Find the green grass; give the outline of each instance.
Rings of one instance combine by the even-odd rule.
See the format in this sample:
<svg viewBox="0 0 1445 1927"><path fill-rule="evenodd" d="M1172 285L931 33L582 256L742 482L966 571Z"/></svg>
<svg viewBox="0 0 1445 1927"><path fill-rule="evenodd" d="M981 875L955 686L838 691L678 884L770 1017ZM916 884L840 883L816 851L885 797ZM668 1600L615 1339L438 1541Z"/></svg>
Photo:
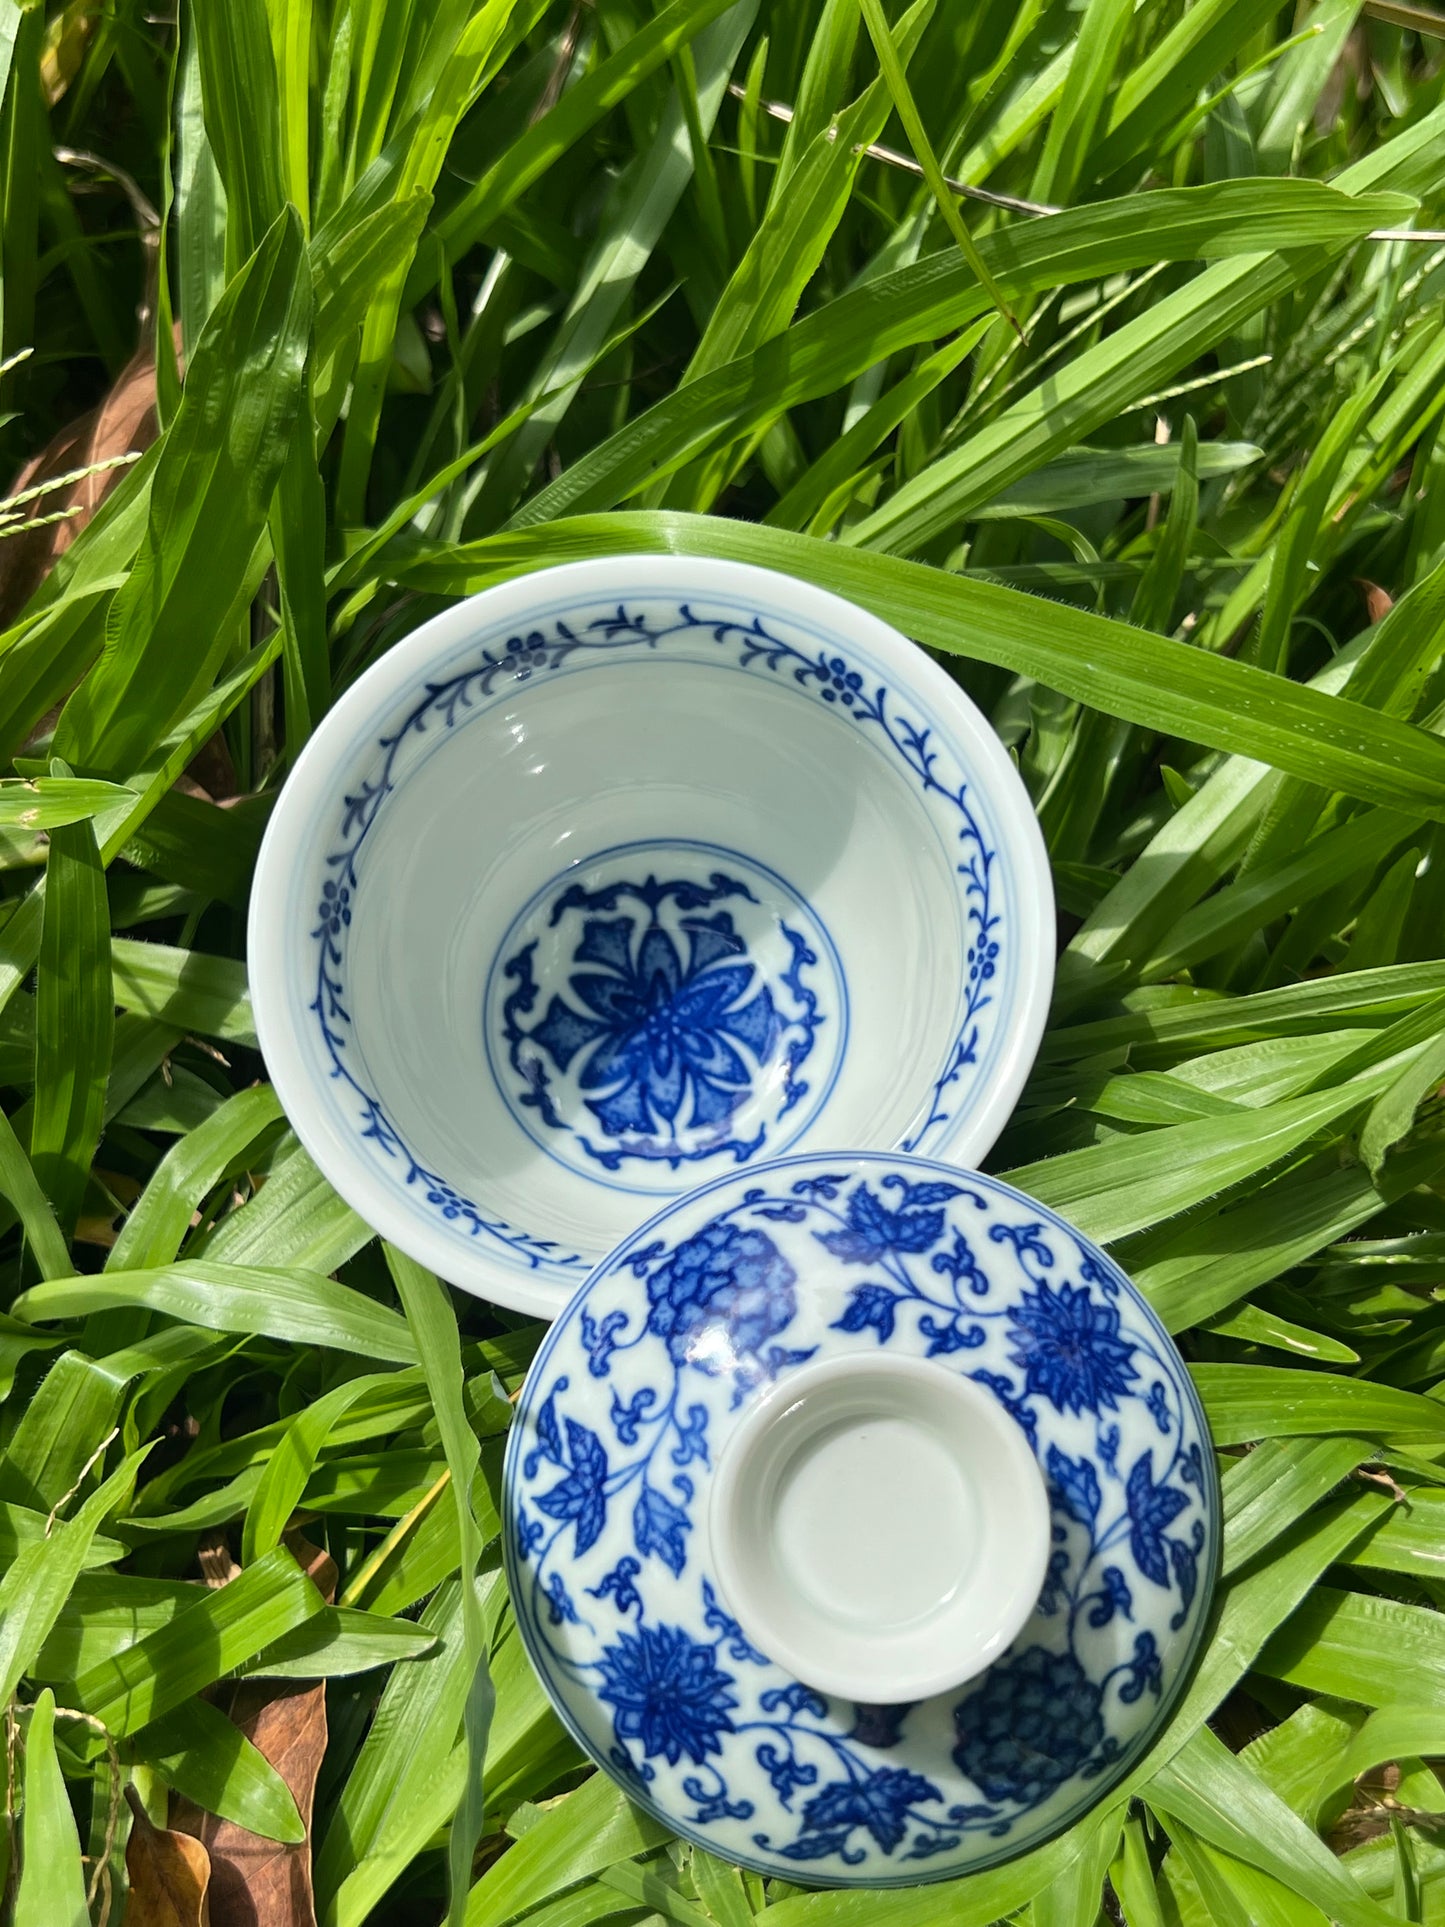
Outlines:
<svg viewBox="0 0 1445 1927"><path fill-rule="evenodd" d="M287 1785L212 1703L223 1675L324 1679L329 1729L310 1832L320 1921L715 1927L985 1926L1092 1927L1100 1915L1135 1927L1445 1920L1445 1475L1445 243L1392 237L1445 218L1445 19L1420 6L1357 0L921 0L907 12L848 0L182 0L179 31L138 0L0 1L1 458L8 473L55 439L46 476L112 463L88 482L19 486L0 531L0 1295L0 1705L7 1708L0 1871L18 1927L122 1918L130 1796L163 1823L169 1794L282 1843L305 1834ZM250 872L271 797L335 694L436 607L511 574L574 556L632 549L754 558L843 591L937 651L1016 753L1049 840L1067 942L1041 1061L992 1162L1110 1245L1181 1340L1212 1418L1227 1494L1226 1570L1199 1674L1149 1759L1068 1835L997 1871L941 1886L849 1897L759 1881L666 1838L572 1750L522 1658L497 1561L501 1437L539 1329L460 1299L370 1237L290 1136L255 1049L241 949ZM282 1543L295 1518L338 1569L329 1608ZM55 534L105 478L106 504L40 580ZM163 434L138 460L131 429L153 369ZM242 1576L199 1590L199 1551ZM62 434L113 394L98 431Z"/></svg>

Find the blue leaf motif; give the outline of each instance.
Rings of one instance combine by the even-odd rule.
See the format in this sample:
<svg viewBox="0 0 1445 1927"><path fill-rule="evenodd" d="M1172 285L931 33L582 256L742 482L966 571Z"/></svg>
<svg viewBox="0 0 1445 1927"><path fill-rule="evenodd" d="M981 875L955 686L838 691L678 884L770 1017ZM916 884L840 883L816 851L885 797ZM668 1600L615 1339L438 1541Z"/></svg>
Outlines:
<svg viewBox="0 0 1445 1927"><path fill-rule="evenodd" d="M937 1320L930 1314L925 1314L919 1321L920 1332L930 1340L925 1356L932 1357L944 1355L966 1349L975 1349L983 1345L986 1335L982 1325L964 1323L962 1313L949 1320Z"/></svg>
<svg viewBox="0 0 1445 1927"><path fill-rule="evenodd" d="M793 1681L784 1686L764 1690L759 1697L759 1705L764 1712L775 1713L785 1710L793 1714L805 1712L819 1718L825 1717L828 1709L826 1699L800 1682Z"/></svg>
<svg viewBox="0 0 1445 1927"><path fill-rule="evenodd" d="M683 1783L683 1789L688 1798L697 1803L691 1818L694 1824L709 1825L721 1819L749 1819L755 1811L751 1800L730 1801L725 1792L709 1792L699 1776L687 1776Z"/></svg>
<svg viewBox="0 0 1445 1927"><path fill-rule="evenodd" d="M619 1441L629 1447L636 1444L639 1426L645 1422L649 1411L656 1401L656 1393L652 1387L641 1387L625 1405L615 1390L612 1396L610 1418Z"/></svg>
<svg viewBox="0 0 1445 1927"><path fill-rule="evenodd" d="M536 1499L537 1506L551 1518L574 1521L576 1530L575 1549L578 1557L589 1550L604 1529L606 1518L605 1482L608 1474L608 1461L604 1450L595 1433L570 1417L566 1423L572 1472L557 1485Z"/></svg>
<svg viewBox="0 0 1445 1927"><path fill-rule="evenodd" d="M1032 1257L1041 1269L1051 1269L1054 1262L1054 1253L1044 1236L1045 1225L1036 1221L1020 1226L998 1223L992 1226L989 1234L991 1241L1001 1244L1006 1243L1012 1245L1022 1266L1026 1256Z"/></svg>
<svg viewBox="0 0 1445 1927"><path fill-rule="evenodd" d="M618 1334L627 1325L627 1314L619 1308L606 1314L599 1323L590 1313L583 1311L581 1322L582 1342L589 1355L589 1372L592 1376L602 1378L610 1376L610 1356L619 1344Z"/></svg>
<svg viewBox="0 0 1445 1927"><path fill-rule="evenodd" d="M1051 1554L1044 1582L1035 1609L1040 1616L1051 1616L1058 1611L1061 1603L1067 1596L1067 1583L1070 1561L1066 1550L1060 1548L1054 1550ZM1055 1528L1056 1533L1061 1533L1061 1529Z"/></svg>
<svg viewBox="0 0 1445 1927"><path fill-rule="evenodd" d="M1171 1428L1171 1422L1165 1386L1161 1380L1155 1380L1151 1388L1147 1401L1147 1406L1161 1434L1167 1435Z"/></svg>
<svg viewBox="0 0 1445 1927"><path fill-rule="evenodd" d="M884 1285L868 1283L853 1288L842 1316L829 1328L851 1333L860 1332L870 1327L876 1329L880 1345L887 1342L893 1334L895 1318L894 1308L898 1295Z"/></svg>
<svg viewBox="0 0 1445 1927"><path fill-rule="evenodd" d="M1037 1421L1036 1416L1005 1375L980 1367L969 1374L973 1380L988 1387L1024 1430L1031 1446L1037 1449Z"/></svg>
<svg viewBox="0 0 1445 1927"><path fill-rule="evenodd" d="M692 1524L686 1513L654 1486L645 1483L633 1512L634 1542L639 1555L657 1554L676 1577L682 1572L686 1559L685 1534Z"/></svg>
<svg viewBox="0 0 1445 1927"><path fill-rule="evenodd" d="M1055 1445L1050 1445L1047 1455L1047 1469L1050 1480L1066 1512L1079 1523L1092 1528L1097 1520L1102 1496L1096 1471L1092 1462L1086 1458L1072 1459Z"/></svg>
<svg viewBox="0 0 1445 1927"><path fill-rule="evenodd" d="M1165 1483L1154 1484L1152 1450L1146 1450L1136 1462L1128 1477L1126 1491L1130 1525L1130 1547L1138 1566L1156 1584L1164 1588L1171 1584L1164 1531L1189 1503L1187 1496Z"/></svg>
<svg viewBox="0 0 1445 1927"><path fill-rule="evenodd" d="M827 1831L804 1834L776 1851L788 1858L798 1860L838 1857L846 1864L855 1865L866 1859L866 1851L859 1849L850 1849L846 1843L853 1828L849 1825ZM766 1835L754 1835L757 1844L768 1848L770 1843Z"/></svg>
<svg viewBox="0 0 1445 1927"><path fill-rule="evenodd" d="M768 1665L767 1657L752 1646L745 1636L739 1623L723 1609L710 1582L705 1577L702 1582L702 1594L704 1605L704 1622L708 1629L716 1633L720 1644L726 1642L729 1656L736 1661Z"/></svg>
<svg viewBox="0 0 1445 1927"><path fill-rule="evenodd" d="M956 1296L960 1285L966 1284L974 1296L986 1296L990 1288L988 1278L979 1266L968 1240L955 1226L952 1248L935 1253L930 1262L933 1271L952 1280Z"/></svg>
<svg viewBox="0 0 1445 1927"><path fill-rule="evenodd" d="M783 1808L791 1811L791 1800L797 1789L815 1784L818 1776L816 1766L798 1762L791 1752L784 1753L769 1742L763 1742L757 1747L756 1758L767 1774Z"/></svg>
<svg viewBox="0 0 1445 1927"><path fill-rule="evenodd" d="M761 1361L764 1374L772 1379L781 1371L807 1362L816 1352L817 1347L797 1348L788 1348L777 1345L771 1345Z"/></svg>
<svg viewBox="0 0 1445 1927"><path fill-rule="evenodd" d="M673 1465L684 1466L695 1458L705 1465L710 1464L707 1445L707 1408L698 1402L690 1405L685 1421L677 1421L678 1442L671 1454Z"/></svg>
<svg viewBox="0 0 1445 1927"><path fill-rule="evenodd" d="M1120 1698L1126 1703L1136 1703L1147 1689L1157 1698L1162 1692L1162 1663L1153 1633L1146 1630L1136 1636L1132 1660L1126 1663L1124 1669L1129 1676L1120 1688Z"/></svg>
<svg viewBox="0 0 1445 1927"><path fill-rule="evenodd" d="M794 1195L816 1201L833 1202L847 1177L840 1173L826 1173L818 1176L798 1179L790 1186Z"/></svg>
<svg viewBox="0 0 1445 1927"><path fill-rule="evenodd" d="M529 1518L524 1505L518 1503L516 1514L519 1558L525 1562L545 1538L545 1530L539 1521L534 1521Z"/></svg>
<svg viewBox="0 0 1445 1927"><path fill-rule="evenodd" d="M523 1468L525 1477L529 1479L535 1476L539 1462L544 1459L560 1465L564 1463L561 1439L555 1407L557 1395L568 1388L569 1378L564 1373L556 1381L537 1412L536 1422L537 1446L526 1454Z"/></svg>
<svg viewBox="0 0 1445 1927"><path fill-rule="evenodd" d="M634 1253L626 1261L626 1266L637 1278L643 1278L652 1264L665 1250L665 1243L661 1240L654 1240Z"/></svg>
<svg viewBox="0 0 1445 1927"><path fill-rule="evenodd" d="M929 1250L941 1235L944 1227L943 1209L889 1209L873 1195L866 1184L859 1184L847 1200L847 1228L815 1234L828 1250L846 1262L873 1262L890 1252L916 1254Z"/></svg>
<svg viewBox="0 0 1445 1927"><path fill-rule="evenodd" d="M948 1182L930 1181L915 1183L908 1180L899 1173L890 1173L881 1180L881 1189L897 1189L901 1193L898 1209L911 1209L942 1204L962 1193L962 1187Z"/></svg>
<svg viewBox="0 0 1445 1927"><path fill-rule="evenodd" d="M814 1832L836 1828L848 1831L863 1825L885 1853L892 1853L905 1837L910 1809L919 1802L942 1799L939 1790L922 1776L905 1769L881 1768L861 1780L847 1780L830 1784L808 1800L802 1814L804 1828Z"/></svg>
<svg viewBox="0 0 1445 1927"><path fill-rule="evenodd" d="M577 1623L578 1615L560 1573L553 1572L548 1579L545 1590L548 1601L548 1620L554 1626L564 1623Z"/></svg>

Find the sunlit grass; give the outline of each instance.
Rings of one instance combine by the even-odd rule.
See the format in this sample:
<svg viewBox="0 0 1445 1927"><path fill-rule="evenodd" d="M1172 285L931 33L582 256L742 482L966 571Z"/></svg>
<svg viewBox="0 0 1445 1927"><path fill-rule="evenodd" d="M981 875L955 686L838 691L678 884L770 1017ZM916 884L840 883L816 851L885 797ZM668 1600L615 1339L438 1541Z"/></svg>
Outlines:
<svg viewBox="0 0 1445 1927"><path fill-rule="evenodd" d="M1165 1923L1435 1920L1445 1903L1442 1579L1445 1412L1445 744L1444 19L1419 6L1008 0L861 9L851 1L183 0L179 29L129 1L0 10L4 102L0 724L0 1276L0 1682L13 1772L0 1858L17 1927L120 1914L151 1841L131 1803L204 1831L203 1811L287 1843L328 1927L465 1917L474 1927L741 1926L842 1927L855 1918L1086 1927ZM991 1161L1111 1246L1181 1341L1216 1429L1228 1512L1224 1581L1199 1675L1156 1750L1104 1808L1031 1857L948 1886L849 1898L744 1876L664 1836L573 1750L521 1656L497 1562L500 1442L539 1329L454 1297L376 1243L301 1152L263 1075L244 984L243 919L259 834L291 760L341 689L436 606L526 567L631 550L728 555L794 571L871 607L939 654L1014 750L1046 831L1062 916L1057 1000L1037 1070ZM327 1688L295 1716L317 1774L309 1830L280 1775L224 1720L233 1672L275 1670L299 1627ZM292 1524L335 1565L336 1618L286 1549Z"/></svg>

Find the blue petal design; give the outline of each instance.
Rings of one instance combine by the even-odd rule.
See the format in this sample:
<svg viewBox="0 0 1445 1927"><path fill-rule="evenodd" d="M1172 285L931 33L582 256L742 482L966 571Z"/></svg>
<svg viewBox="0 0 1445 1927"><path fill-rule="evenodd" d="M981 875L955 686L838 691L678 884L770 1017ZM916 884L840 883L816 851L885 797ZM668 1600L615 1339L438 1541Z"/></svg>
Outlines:
<svg viewBox="0 0 1445 1927"><path fill-rule="evenodd" d="M1131 1362L1136 1347L1120 1335L1120 1315L1116 1305L1094 1299L1087 1286L1061 1285L1057 1291L1044 1281L1008 1309L1007 1318L1012 1328L1012 1362L1026 1373L1026 1391L1046 1397L1059 1411L1074 1414L1112 1409L1139 1376Z"/></svg>
<svg viewBox="0 0 1445 1927"><path fill-rule="evenodd" d="M643 1625L604 1649L599 1660L599 1698L613 1707L613 1728L619 1741L638 1740L646 1756L660 1756L675 1766L684 1754L699 1765L721 1749L720 1735L734 1730L730 1715L738 1703L732 1690L734 1678L717 1666L713 1646L696 1641L681 1627Z"/></svg>
<svg viewBox="0 0 1445 1927"><path fill-rule="evenodd" d="M643 1556L654 1554L663 1560L675 1576L681 1574L686 1558L685 1534L690 1528L691 1522L685 1510L675 1504L654 1486L645 1483L633 1512L633 1535L637 1552Z"/></svg>
<svg viewBox="0 0 1445 1927"><path fill-rule="evenodd" d="M1158 1586L1166 1587L1171 1583L1164 1530L1190 1502L1186 1495L1166 1483L1154 1484L1152 1450L1146 1450L1138 1459L1129 1474L1126 1489L1130 1526L1130 1549L1141 1570Z"/></svg>
<svg viewBox="0 0 1445 1927"><path fill-rule="evenodd" d="M1064 1508L1079 1523L1092 1528L1098 1517L1102 1496L1097 1473L1092 1462L1084 1458L1073 1459L1051 1444L1048 1450L1046 1463L1049 1477Z"/></svg>
<svg viewBox="0 0 1445 1927"><path fill-rule="evenodd" d="M569 1417L566 1423L572 1470L567 1477L536 1500L538 1507L549 1516L559 1520L575 1522L577 1555L581 1556L595 1543L606 1524L606 1506L604 1488L609 1468L606 1454L595 1433Z"/></svg>

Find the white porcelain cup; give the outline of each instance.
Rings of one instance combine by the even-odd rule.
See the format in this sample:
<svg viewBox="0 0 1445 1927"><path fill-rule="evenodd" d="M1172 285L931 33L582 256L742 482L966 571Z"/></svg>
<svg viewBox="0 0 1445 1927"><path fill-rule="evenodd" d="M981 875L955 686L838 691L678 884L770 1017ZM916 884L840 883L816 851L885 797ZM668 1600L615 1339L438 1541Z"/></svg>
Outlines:
<svg viewBox="0 0 1445 1927"><path fill-rule="evenodd" d="M978 1675L1003 1655L1035 1609L1045 1576L1051 1537L1045 1482L1023 1431L992 1395L963 1375L928 1360L863 1353L798 1368L761 1397L726 1445L714 1481L708 1526L718 1579L728 1607L756 1647L809 1686L865 1705L921 1701Z"/></svg>
<svg viewBox="0 0 1445 1927"><path fill-rule="evenodd" d="M439 615L398 644L343 695L307 744L276 802L255 873L247 948L256 1025L266 1063L298 1136L335 1189L382 1234L453 1283L528 1313L554 1316L605 1253L672 1198L717 1175L788 1152L839 1146L911 1150L974 1166L1003 1127L1034 1057L1049 1001L1055 944L1049 868L1026 790L989 724L941 666L878 618L791 576L720 561L635 556L571 564L504 583Z"/></svg>

